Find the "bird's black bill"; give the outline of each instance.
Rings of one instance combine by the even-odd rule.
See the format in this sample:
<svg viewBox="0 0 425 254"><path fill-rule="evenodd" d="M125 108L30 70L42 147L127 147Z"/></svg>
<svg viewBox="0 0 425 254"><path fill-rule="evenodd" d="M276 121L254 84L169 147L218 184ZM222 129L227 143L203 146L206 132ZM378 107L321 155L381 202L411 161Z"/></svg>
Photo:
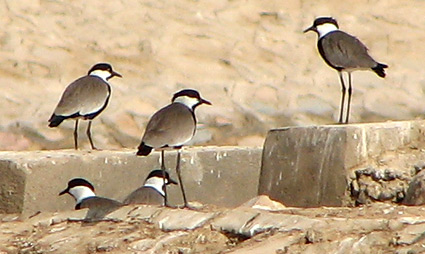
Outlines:
<svg viewBox="0 0 425 254"><path fill-rule="evenodd" d="M114 76L122 78L122 75L116 72L112 72L112 76L110 77L116 77Z"/></svg>
<svg viewBox="0 0 425 254"><path fill-rule="evenodd" d="M201 99L201 103L203 104L212 105L212 103L204 99Z"/></svg>
<svg viewBox="0 0 425 254"><path fill-rule="evenodd" d="M68 188L64 190L59 193L59 197L60 196L64 194L68 193L69 188L68 190Z"/></svg>
<svg viewBox="0 0 425 254"><path fill-rule="evenodd" d="M169 178L167 184L167 185L171 184L178 185L178 183L176 181L171 178Z"/></svg>
<svg viewBox="0 0 425 254"><path fill-rule="evenodd" d="M303 33L305 33L311 31L316 31L316 29L313 25L312 27L310 27L304 30Z"/></svg>

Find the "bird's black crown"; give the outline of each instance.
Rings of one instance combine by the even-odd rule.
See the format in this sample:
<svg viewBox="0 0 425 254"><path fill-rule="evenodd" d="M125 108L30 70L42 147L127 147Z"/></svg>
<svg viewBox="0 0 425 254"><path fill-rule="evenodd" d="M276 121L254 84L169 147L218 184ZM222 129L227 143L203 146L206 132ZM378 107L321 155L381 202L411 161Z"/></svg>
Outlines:
<svg viewBox="0 0 425 254"><path fill-rule="evenodd" d="M176 93L175 93L172 99L173 102L177 97L185 96L193 98L201 99L199 92L195 91L197 90L189 89L185 89L180 91Z"/></svg>
<svg viewBox="0 0 425 254"><path fill-rule="evenodd" d="M177 182L171 178L168 172L167 171L159 170L161 169L157 169L152 171L151 171L149 175L147 176L146 180L147 180L153 177L163 178L163 172L165 172L165 177L167 181L166 185L173 184L177 184Z"/></svg>
<svg viewBox="0 0 425 254"><path fill-rule="evenodd" d="M95 64L88 72L89 75L92 71L98 70L102 70L107 71L112 73L113 72L112 67L110 64L106 63L97 63L99 64Z"/></svg>
<svg viewBox="0 0 425 254"><path fill-rule="evenodd" d="M158 177L162 178L163 176L163 171L159 169L158 169L151 171L149 175L148 175L146 179L148 179L154 177ZM166 179L170 179L169 173L166 170L165 173Z"/></svg>
<svg viewBox="0 0 425 254"><path fill-rule="evenodd" d="M68 182L68 190L74 187L80 186L84 186L89 188L93 191L94 191L94 187L90 182L85 179L81 178L74 178Z"/></svg>
<svg viewBox="0 0 425 254"><path fill-rule="evenodd" d="M328 23L333 24L338 28L339 28L337 21L334 18L330 17L319 17L315 19L313 26L316 27L320 25Z"/></svg>

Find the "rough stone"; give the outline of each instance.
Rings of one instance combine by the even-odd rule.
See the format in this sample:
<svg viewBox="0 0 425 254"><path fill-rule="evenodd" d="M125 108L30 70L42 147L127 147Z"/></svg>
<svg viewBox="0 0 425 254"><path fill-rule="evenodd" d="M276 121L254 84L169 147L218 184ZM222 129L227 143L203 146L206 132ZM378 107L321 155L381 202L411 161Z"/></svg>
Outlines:
<svg viewBox="0 0 425 254"><path fill-rule="evenodd" d="M410 183L407 191L406 196L403 201L403 204L408 205L421 205L425 204L425 171L422 170L414 177Z"/></svg>
<svg viewBox="0 0 425 254"><path fill-rule="evenodd" d="M364 235L353 241L351 241L350 248L346 249L347 253L359 254L366 253L377 253L376 250L379 249L384 248L390 245L391 240L391 236L389 233L385 232L371 232L371 233Z"/></svg>
<svg viewBox="0 0 425 254"><path fill-rule="evenodd" d="M140 251L146 251L151 248L156 244L156 241L153 239L142 239L137 241L136 241L131 244L130 246L131 250Z"/></svg>
<svg viewBox="0 0 425 254"><path fill-rule="evenodd" d="M325 222L297 215L279 214L266 214L262 213L250 220L239 229L236 231L245 236L250 237L255 235L266 231L275 229L279 229L287 231L291 231L295 230L304 231L315 228L322 227Z"/></svg>
<svg viewBox="0 0 425 254"><path fill-rule="evenodd" d="M249 254L268 253L272 253L281 254L288 253L287 250L288 247L298 242L301 240L301 236L297 235L292 235L287 233L285 234L279 234L271 237L263 241L256 245L238 249L237 249L228 253L235 254Z"/></svg>
<svg viewBox="0 0 425 254"><path fill-rule="evenodd" d="M413 225L409 225L402 230L400 231L399 236L396 240L396 244L401 245L410 245L425 239L425 224L415 224Z"/></svg>
<svg viewBox="0 0 425 254"><path fill-rule="evenodd" d="M381 155L422 141L425 128L425 121L402 121L381 123L296 127L289 127L269 131L265 143L263 152L259 188L259 194L265 194L276 200L290 206L312 207L317 206L336 206L353 205L358 201L367 202L368 198L375 200L395 199L400 195L394 186L400 185L399 180L395 175L402 175L402 171L397 173L390 170L373 169L369 165L360 171L356 172L356 177L361 178L363 174L374 179L363 184L359 182L352 184L350 183L359 179L352 179L352 171L362 166L375 163ZM351 197L350 186L355 187L354 194L357 192L358 197ZM386 181L385 187L381 189L381 181ZM389 189L393 190L391 194L385 193ZM406 178L400 181L406 182Z"/></svg>
<svg viewBox="0 0 425 254"><path fill-rule="evenodd" d="M87 209L80 209L82 210L77 210L67 211L63 213L56 213L42 212L32 216L27 220L34 226L39 226L46 227L51 225L60 223L64 221L71 220L80 221L84 220L85 217L87 212Z"/></svg>
<svg viewBox="0 0 425 254"><path fill-rule="evenodd" d="M253 220L258 216L259 216L260 212L251 209L245 208L237 208L227 212L221 216L213 220L211 224L213 229L220 231L232 233L237 234L244 234L243 229L249 222Z"/></svg>
<svg viewBox="0 0 425 254"><path fill-rule="evenodd" d="M162 209L158 206L136 205L138 206L130 205L127 207L132 207L128 214L129 217L134 218L146 220L148 221L149 220L156 215L160 213Z"/></svg>
<svg viewBox="0 0 425 254"><path fill-rule="evenodd" d="M355 170L356 179L351 179L350 188L351 186L351 197L355 200L357 204L363 204L375 201L390 201L399 203L404 197L408 187L408 182L410 182L410 177L406 177L409 173L409 169L405 167L398 169L394 169L375 167L370 167L363 169ZM416 156L413 153L412 156Z"/></svg>
<svg viewBox="0 0 425 254"><path fill-rule="evenodd" d="M425 168L425 161L419 161L418 163L414 165L414 175L418 174L419 172Z"/></svg>
<svg viewBox="0 0 425 254"><path fill-rule="evenodd" d="M259 209L273 211L277 211L282 210L286 208L282 203L275 201L271 200L268 196L264 195L260 195L260 196L255 197L241 205L241 207L250 207L255 209Z"/></svg>
<svg viewBox="0 0 425 254"><path fill-rule="evenodd" d="M127 218L129 214L138 208L136 208L133 206L124 206L106 215L105 218L115 219L119 220L123 220Z"/></svg>
<svg viewBox="0 0 425 254"><path fill-rule="evenodd" d="M196 228L200 227L206 223L207 221L216 216L214 213L206 213L193 211L189 210L179 209L167 209L162 211L159 215L155 216L150 222L158 225L160 229L165 231L184 230L192 230Z"/></svg>

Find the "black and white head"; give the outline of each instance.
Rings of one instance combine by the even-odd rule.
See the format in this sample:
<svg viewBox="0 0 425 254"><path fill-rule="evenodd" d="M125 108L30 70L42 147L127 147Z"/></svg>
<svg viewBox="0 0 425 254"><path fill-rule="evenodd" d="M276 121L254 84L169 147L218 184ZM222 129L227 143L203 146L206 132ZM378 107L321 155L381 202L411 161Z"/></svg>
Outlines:
<svg viewBox="0 0 425 254"><path fill-rule="evenodd" d="M338 23L337 22L334 18L330 17L320 17L316 18L312 26L303 31L305 33L309 31L313 31L317 33L319 37L320 38L333 31L335 31L339 29Z"/></svg>
<svg viewBox="0 0 425 254"><path fill-rule="evenodd" d="M208 101L202 98L201 98L200 94L196 90L190 89L184 89L174 94L174 95L172 99L173 104L175 102L181 103L185 105L193 110L198 106L202 104L212 105L210 104L212 103Z"/></svg>
<svg viewBox="0 0 425 254"><path fill-rule="evenodd" d="M82 178L74 178L68 182L68 184L67 188L59 193L59 195L68 194L69 194L75 199L77 204L78 204L83 200L87 198L96 196L94 188L92 184L86 180Z"/></svg>
<svg viewBox="0 0 425 254"><path fill-rule="evenodd" d="M164 186L163 171L158 169L150 172L145 181L143 186L145 187L149 187L153 188L163 195L164 196L165 195L164 191L165 185L173 184L177 185L177 182L170 177L168 172L166 170L165 173L165 184Z"/></svg>
<svg viewBox="0 0 425 254"><path fill-rule="evenodd" d="M116 76L118 77L122 77L122 75L118 73L113 70L111 65L107 63L99 63L95 65L88 71L88 75L95 76L99 77L105 81L109 80L111 78Z"/></svg>

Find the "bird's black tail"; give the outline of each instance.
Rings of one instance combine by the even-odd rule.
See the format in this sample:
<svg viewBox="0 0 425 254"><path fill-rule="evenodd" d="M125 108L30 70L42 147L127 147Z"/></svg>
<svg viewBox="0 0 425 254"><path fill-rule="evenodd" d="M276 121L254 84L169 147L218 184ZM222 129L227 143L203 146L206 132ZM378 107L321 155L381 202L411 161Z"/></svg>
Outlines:
<svg viewBox="0 0 425 254"><path fill-rule="evenodd" d="M378 63L376 67L372 68L373 71L380 77L384 78L386 75L384 68L386 68L389 66L385 64Z"/></svg>
<svg viewBox="0 0 425 254"><path fill-rule="evenodd" d="M147 146L143 141L139 146L136 155L142 156L146 156L149 155L153 148L149 146Z"/></svg>
<svg viewBox="0 0 425 254"><path fill-rule="evenodd" d="M56 127L62 123L66 118L67 117L60 116L53 114L49 120L48 119L49 125L47 126L52 127Z"/></svg>

